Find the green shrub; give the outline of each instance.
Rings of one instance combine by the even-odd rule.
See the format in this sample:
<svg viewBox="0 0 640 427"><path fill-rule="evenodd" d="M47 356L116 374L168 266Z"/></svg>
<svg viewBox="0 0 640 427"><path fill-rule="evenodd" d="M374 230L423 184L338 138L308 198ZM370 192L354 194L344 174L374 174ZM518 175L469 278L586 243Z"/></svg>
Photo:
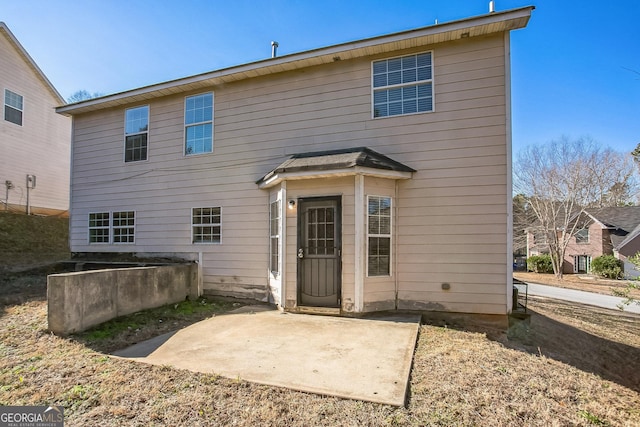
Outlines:
<svg viewBox="0 0 640 427"><path fill-rule="evenodd" d="M615 279L619 279L623 277L623 262L612 255L602 255L592 260L591 265L591 272L602 277L606 278Z"/></svg>
<svg viewBox="0 0 640 427"><path fill-rule="evenodd" d="M537 273L553 273L553 267L551 259L551 256L547 254L537 255L532 256L527 259L527 270Z"/></svg>

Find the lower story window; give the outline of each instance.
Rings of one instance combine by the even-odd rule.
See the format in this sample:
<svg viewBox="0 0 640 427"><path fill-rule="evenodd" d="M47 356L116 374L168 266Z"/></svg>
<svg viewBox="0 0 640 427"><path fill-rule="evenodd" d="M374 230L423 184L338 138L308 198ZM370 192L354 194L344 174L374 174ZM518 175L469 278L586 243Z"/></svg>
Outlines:
<svg viewBox="0 0 640 427"><path fill-rule="evenodd" d="M387 197L373 196L368 196L368 239L367 272L368 276L389 276L391 272L391 198Z"/></svg>
<svg viewBox="0 0 640 427"><path fill-rule="evenodd" d="M135 229L134 227L135 223L135 215L133 211L126 212L113 212L113 243L134 243Z"/></svg>
<svg viewBox="0 0 640 427"><path fill-rule="evenodd" d="M281 226L280 217L281 201L277 200L270 204L270 271L275 275L279 274L280 268L279 269L280 262L279 258L280 248L280 232Z"/></svg>
<svg viewBox="0 0 640 427"><path fill-rule="evenodd" d="M135 243L135 212L132 211L89 213L89 242L92 243Z"/></svg>
<svg viewBox="0 0 640 427"><path fill-rule="evenodd" d="M104 212L102 213L89 213L89 243L109 243L110 227L110 212Z"/></svg>
<svg viewBox="0 0 640 427"><path fill-rule="evenodd" d="M192 208L192 243L221 243L221 207L206 207L204 208Z"/></svg>

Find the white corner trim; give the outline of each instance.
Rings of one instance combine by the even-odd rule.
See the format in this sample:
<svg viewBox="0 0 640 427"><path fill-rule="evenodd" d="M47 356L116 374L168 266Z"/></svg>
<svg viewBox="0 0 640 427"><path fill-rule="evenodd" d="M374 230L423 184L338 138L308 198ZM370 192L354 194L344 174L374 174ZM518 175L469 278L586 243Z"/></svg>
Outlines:
<svg viewBox="0 0 640 427"><path fill-rule="evenodd" d="M364 175L356 175L355 180L355 263L354 267L355 273L354 288L354 312L362 312L363 308L364 277L365 275L366 257L365 253L366 247L366 238L364 217L365 211Z"/></svg>

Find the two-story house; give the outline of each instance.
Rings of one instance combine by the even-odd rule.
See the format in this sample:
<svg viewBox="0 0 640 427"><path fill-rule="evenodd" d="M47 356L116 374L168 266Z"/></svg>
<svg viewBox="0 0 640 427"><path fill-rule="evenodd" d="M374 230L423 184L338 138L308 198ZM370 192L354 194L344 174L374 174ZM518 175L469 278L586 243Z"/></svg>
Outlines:
<svg viewBox="0 0 640 427"><path fill-rule="evenodd" d="M69 193L71 120L56 113L55 108L65 101L5 24L0 21L0 98L3 104L0 127L0 210L16 211L40 214L65 214L69 206Z"/></svg>
<svg viewBox="0 0 640 427"><path fill-rule="evenodd" d="M178 256L200 263L203 293L267 300L286 310L345 314L397 309L481 313L505 316L512 308L510 31L525 27L534 7L526 7L244 64L61 107L56 111L73 117L71 218L70 237L72 252Z"/></svg>
<svg viewBox="0 0 640 427"><path fill-rule="evenodd" d="M585 210L576 220L578 224L576 234L571 237L567 246L563 264L563 273L591 273L591 262L594 258L604 255L613 255L625 262L625 274L637 277L638 273L628 259L640 251L640 206L623 206L619 207L593 208ZM537 231L535 227L527 231L527 247L529 256L547 252L545 234Z"/></svg>

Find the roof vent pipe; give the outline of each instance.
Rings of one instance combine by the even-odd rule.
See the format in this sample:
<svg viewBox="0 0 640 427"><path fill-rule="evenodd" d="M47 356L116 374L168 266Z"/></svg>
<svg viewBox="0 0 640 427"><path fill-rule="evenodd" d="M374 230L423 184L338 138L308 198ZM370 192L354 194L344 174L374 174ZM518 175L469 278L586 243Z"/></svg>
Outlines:
<svg viewBox="0 0 640 427"><path fill-rule="evenodd" d="M275 58L277 55L277 49L279 45L278 42L274 41L271 42L272 52L272 58Z"/></svg>
<svg viewBox="0 0 640 427"><path fill-rule="evenodd" d="M489 3L489 11L490 13L494 13L495 11L495 4L494 0L491 0Z"/></svg>

